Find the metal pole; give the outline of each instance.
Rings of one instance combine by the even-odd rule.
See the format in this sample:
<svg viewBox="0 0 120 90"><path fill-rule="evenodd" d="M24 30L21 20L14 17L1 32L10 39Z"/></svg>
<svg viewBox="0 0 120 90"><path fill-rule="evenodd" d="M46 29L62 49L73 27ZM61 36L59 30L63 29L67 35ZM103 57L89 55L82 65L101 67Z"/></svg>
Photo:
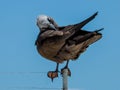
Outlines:
<svg viewBox="0 0 120 90"><path fill-rule="evenodd" d="M63 75L63 90L68 90L68 69L64 69L63 72L62 77Z"/></svg>

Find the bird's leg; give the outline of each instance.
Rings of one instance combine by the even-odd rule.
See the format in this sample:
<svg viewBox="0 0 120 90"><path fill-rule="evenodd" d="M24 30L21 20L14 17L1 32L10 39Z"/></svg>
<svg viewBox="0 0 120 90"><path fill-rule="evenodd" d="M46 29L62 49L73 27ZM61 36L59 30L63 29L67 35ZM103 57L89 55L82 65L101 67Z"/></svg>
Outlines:
<svg viewBox="0 0 120 90"><path fill-rule="evenodd" d="M51 77L51 79L53 83L53 79L58 77L58 74L59 70L58 72L59 63L57 63L56 68L56 70L54 71L49 71L47 74L50 79Z"/></svg>
<svg viewBox="0 0 120 90"><path fill-rule="evenodd" d="M64 68L61 69L61 74L63 74L63 70L66 69L68 69L68 76L71 76L71 72L69 68L68 67L69 60L67 60L67 62Z"/></svg>

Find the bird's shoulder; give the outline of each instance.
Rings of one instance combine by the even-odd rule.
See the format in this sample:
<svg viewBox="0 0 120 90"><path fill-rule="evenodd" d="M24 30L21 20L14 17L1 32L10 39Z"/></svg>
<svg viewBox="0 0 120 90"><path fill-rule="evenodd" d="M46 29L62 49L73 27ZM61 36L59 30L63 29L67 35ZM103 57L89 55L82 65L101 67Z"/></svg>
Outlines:
<svg viewBox="0 0 120 90"><path fill-rule="evenodd" d="M58 31L52 30L48 30L46 31L40 35L40 37L45 38L57 36L62 36L64 34L63 31Z"/></svg>

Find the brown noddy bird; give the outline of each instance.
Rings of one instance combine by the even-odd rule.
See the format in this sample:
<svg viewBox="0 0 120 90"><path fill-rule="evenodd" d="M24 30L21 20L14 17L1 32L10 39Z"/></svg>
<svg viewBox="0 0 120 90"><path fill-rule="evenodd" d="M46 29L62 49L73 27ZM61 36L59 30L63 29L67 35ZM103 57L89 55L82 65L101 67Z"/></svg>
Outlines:
<svg viewBox="0 0 120 90"><path fill-rule="evenodd" d="M98 12L97 12L85 20L79 23L73 25L63 26L58 26L54 20L50 17L45 15L42 15L38 16L37 21L37 26L39 27L40 31L40 32L35 43L35 44L37 47L37 51L38 51L40 55L49 60L53 61L57 63L56 70L54 71L49 71L47 75L48 75L48 77L52 79L52 82L54 78L58 77L58 72L59 72L58 68L60 62L61 63L65 61L67 61L66 65L62 70L61 68L61 73L63 73L63 69L66 68L67 68L69 72L68 73L69 77L71 74L69 67L68 69L68 64L69 60L76 60L80 55L80 54L84 52L88 46L92 44L98 40L102 37L102 34L98 32L100 31L104 28L98 30L92 31L87 31L82 29L87 23L94 19Z"/></svg>

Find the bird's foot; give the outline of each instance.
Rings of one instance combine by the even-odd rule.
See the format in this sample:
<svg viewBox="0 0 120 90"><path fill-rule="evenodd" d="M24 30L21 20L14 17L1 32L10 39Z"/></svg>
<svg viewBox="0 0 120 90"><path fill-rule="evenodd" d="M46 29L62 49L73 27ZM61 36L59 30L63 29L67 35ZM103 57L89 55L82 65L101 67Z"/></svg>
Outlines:
<svg viewBox="0 0 120 90"><path fill-rule="evenodd" d="M65 67L61 69L61 76L63 73L65 68L66 69L68 70L68 76L71 76L71 72L69 68L67 67Z"/></svg>
<svg viewBox="0 0 120 90"><path fill-rule="evenodd" d="M49 71L47 74L48 77L51 78L51 79L53 83L53 79L58 77L58 72L60 71Z"/></svg>

